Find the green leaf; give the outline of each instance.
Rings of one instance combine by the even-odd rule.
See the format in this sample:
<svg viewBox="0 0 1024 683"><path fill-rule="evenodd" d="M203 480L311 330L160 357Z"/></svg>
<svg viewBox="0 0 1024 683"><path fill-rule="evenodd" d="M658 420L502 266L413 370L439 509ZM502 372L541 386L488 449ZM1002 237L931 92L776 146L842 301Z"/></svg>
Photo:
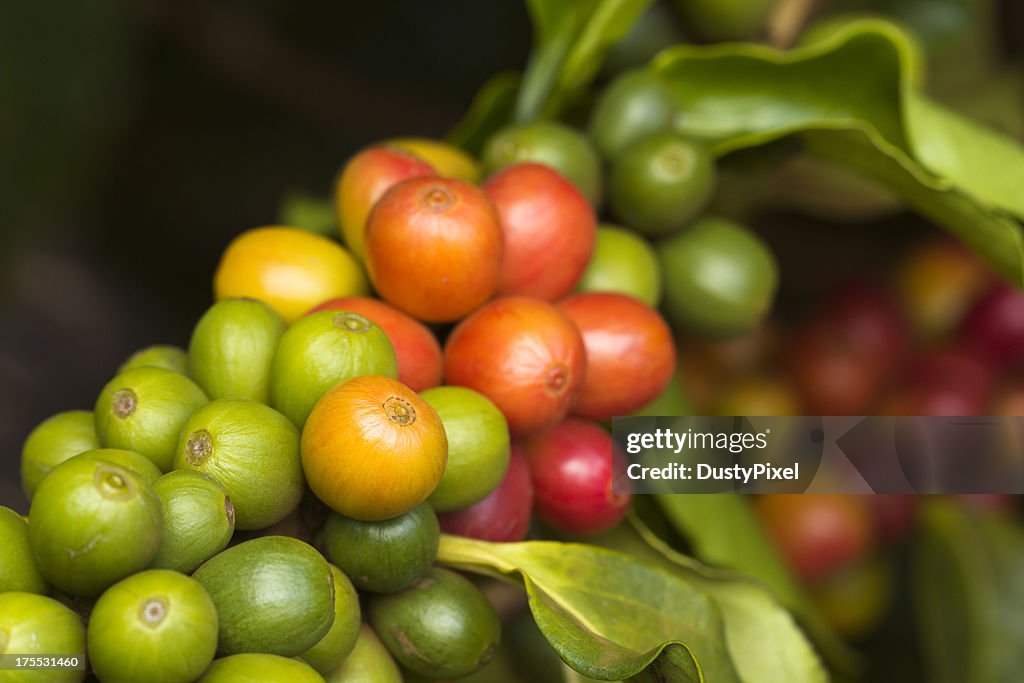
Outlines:
<svg viewBox="0 0 1024 683"><path fill-rule="evenodd" d="M975 123L915 92L909 92L905 100L909 120L913 122L907 130L911 145L920 161L935 174L996 209L1002 209L1024 219L1024 150L1011 137Z"/></svg>
<svg viewBox="0 0 1024 683"><path fill-rule="evenodd" d="M552 41L562 25L577 21L575 14L589 10L586 6L593 3L589 0L528 0L527 5L535 35L535 45L542 45Z"/></svg>
<svg viewBox="0 0 1024 683"><path fill-rule="evenodd" d="M450 536L442 536L437 561L459 569L490 576L521 579L527 592L529 607L539 628L564 661L583 675L604 681L634 678L640 681L694 683L739 683L739 678L726 649L722 619L716 607L702 591L665 569L650 566L628 555L588 545L552 542L532 542L497 544Z"/></svg>
<svg viewBox="0 0 1024 683"><path fill-rule="evenodd" d="M1024 149L1008 137L970 121L932 101L912 88L914 64L920 63L914 45L896 25L880 20L863 20L848 24L828 38L788 52L750 44L673 47L659 55L651 66L674 87L681 109L676 128L681 132L706 140L718 155L765 144L785 136L798 135L811 155L836 162L884 185L904 201L951 232L984 256L1004 277L1024 286L1024 233L1021 225L1024 209Z"/></svg>
<svg viewBox="0 0 1024 683"><path fill-rule="evenodd" d="M766 535L745 498L738 495L668 495L653 495L654 500L676 530L689 542L695 556L710 564L742 572L755 578L770 588L783 603L792 608L803 600L802 593L771 541Z"/></svg>
<svg viewBox="0 0 1024 683"><path fill-rule="evenodd" d="M487 139L495 132L510 123L522 75L515 72L504 72L491 77L478 91L465 115L446 136L447 141L475 155L479 155Z"/></svg>
<svg viewBox="0 0 1024 683"><path fill-rule="evenodd" d="M639 518L633 515L629 525L622 525L593 539L596 544L626 552L639 559L668 569L699 588L708 595L719 609L724 619L727 647L743 683L795 683L828 681L828 676L817 654L791 615L763 585L739 573L714 569L675 551L654 534Z"/></svg>
<svg viewBox="0 0 1024 683"><path fill-rule="evenodd" d="M651 0L621 0L605 1L593 3L593 9L582 26L560 72L557 87L570 91L585 87L598 72L604 57L609 49L628 34L630 30L651 4Z"/></svg>
<svg viewBox="0 0 1024 683"><path fill-rule="evenodd" d="M713 495L655 495L651 496L676 531L686 539L698 559L713 566L739 572L753 578L765 586L782 605L794 613L807 630L828 662L836 669L845 672L854 672L860 667L857 657L818 615L801 587L791 574L777 550L764 532L746 498L740 495L717 494Z"/></svg>
<svg viewBox="0 0 1024 683"><path fill-rule="evenodd" d="M922 515L922 534L914 554L913 577L916 609L931 681L938 683L998 683L1019 681L1024 664L1024 533L1012 520L969 512L951 501L937 501L926 507Z"/></svg>
<svg viewBox="0 0 1024 683"><path fill-rule="evenodd" d="M983 257L1002 275L1019 286L1024 282L1024 234L1018 221L1007 215L986 209L977 201L964 194L943 188L906 157L867 130L805 133L803 138L808 150L818 157L831 160L882 183L922 215L942 226Z"/></svg>
<svg viewBox="0 0 1024 683"><path fill-rule="evenodd" d="M544 2L540 0L529 3L537 36L526 69L522 86L515 104L514 119L519 122L530 122L538 118L545 109L547 100L551 96L558 78L558 72L567 57L576 33L580 12L573 2ZM557 13L551 10L557 6L565 10ZM552 19L552 15L560 17L559 21Z"/></svg>
<svg viewBox="0 0 1024 683"><path fill-rule="evenodd" d="M555 117L571 97L588 84L598 72L604 57L611 46L626 36L633 25L653 0L529 0L528 5L535 32L534 45L516 106L515 117L518 122L529 122L543 116Z"/></svg>
<svg viewBox="0 0 1024 683"><path fill-rule="evenodd" d="M829 39L787 52L755 44L682 45L666 50L651 65L673 87L681 108L677 128L686 133L708 139L719 154L765 143L793 133L816 128L845 129L869 124L894 145L904 143L899 108L903 48L909 50L898 29L882 21L864 20L848 24Z"/></svg>

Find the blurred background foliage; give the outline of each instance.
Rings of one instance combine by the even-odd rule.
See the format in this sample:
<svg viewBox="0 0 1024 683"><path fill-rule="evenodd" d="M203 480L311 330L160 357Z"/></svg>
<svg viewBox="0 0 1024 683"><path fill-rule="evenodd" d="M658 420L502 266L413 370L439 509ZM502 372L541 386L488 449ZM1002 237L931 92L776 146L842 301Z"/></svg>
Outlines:
<svg viewBox="0 0 1024 683"><path fill-rule="evenodd" d="M245 228L275 222L281 197L294 189L325 196L339 165L357 149L380 138L409 134L441 136L459 120L481 83L497 72L524 67L531 41L527 10L522 0L350 3L272 0L99 0L57 3L0 2L0 412L0 500L22 506L16 469L22 440L33 425L58 410L92 406L96 392L123 359L138 347L157 342L184 345L194 322L209 303L212 272L225 243ZM681 41L754 40L787 46L809 25L843 12L881 14L901 21L920 37L930 57L928 91L946 103L1020 137L1024 129L1024 2L990 0L673 0L657 3L609 57L605 74L645 62L662 47ZM766 216L759 227L777 250L784 276L780 307L797 307L808 284L870 268L883 269L886 255L929 226L909 215L886 216L881 230L861 231L796 214ZM842 251L842 263L804 257L816 249Z"/></svg>

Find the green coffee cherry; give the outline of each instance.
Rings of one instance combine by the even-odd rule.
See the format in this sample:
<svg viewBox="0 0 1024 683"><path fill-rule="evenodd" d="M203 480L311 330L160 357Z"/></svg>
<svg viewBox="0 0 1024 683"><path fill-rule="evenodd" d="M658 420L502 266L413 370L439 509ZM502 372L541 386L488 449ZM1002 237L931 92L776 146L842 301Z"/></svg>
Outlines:
<svg viewBox="0 0 1024 683"><path fill-rule="evenodd" d="M339 667L324 675L327 683L403 683L402 673L388 651L370 626L363 624L360 629L358 639L353 650L344 660Z"/></svg>
<svg viewBox="0 0 1024 683"><path fill-rule="evenodd" d="M88 655L93 670L104 683L175 683L194 680L204 672L213 660L217 646L218 616L213 602L203 586L188 576L170 570L149 570L132 575L113 585L100 596L92 610L88 626Z"/></svg>
<svg viewBox="0 0 1024 683"><path fill-rule="evenodd" d="M253 401L221 399L207 404L190 417L182 428L173 462L175 469L199 471L211 476L225 488L233 506L236 528L240 530L263 529L281 520L296 508L303 493L304 481L299 452L299 431L287 418L268 406Z"/></svg>
<svg viewBox="0 0 1024 683"><path fill-rule="evenodd" d="M164 474L148 457L134 451L112 448L98 448L75 455L71 460L78 459L96 459L128 469L138 475L148 484L152 484Z"/></svg>
<svg viewBox="0 0 1024 683"><path fill-rule="evenodd" d="M28 524L20 515L10 508L0 506L0 581L0 593L12 591L43 594L48 592L49 586L37 567L31 549Z"/></svg>
<svg viewBox="0 0 1024 683"><path fill-rule="evenodd" d="M59 413L48 418L41 423L30 433L23 446L21 461L21 476L23 489L30 499L40 481L55 467L78 453L100 447L99 439L96 433L93 411L74 410Z"/></svg>
<svg viewBox="0 0 1024 683"><path fill-rule="evenodd" d="M422 391L420 396L436 410L444 426L448 441L448 459L441 481L427 500L437 512L460 509L482 500L500 484L508 468L510 441L507 421L503 414L489 398L469 388L457 386L441 386Z"/></svg>
<svg viewBox="0 0 1024 683"><path fill-rule="evenodd" d="M163 368L139 367L119 374L104 387L97 401L95 411L96 431L103 446L136 451L148 457L164 472L171 469L179 434L184 423L193 412L208 402L208 398L194 382L183 375Z"/></svg>
<svg viewBox="0 0 1024 683"><path fill-rule="evenodd" d="M576 288L580 292L615 292L632 296L652 307L658 307L662 294L662 280L661 267L654 249L642 236L631 230L617 226L605 224L598 227L593 255Z"/></svg>
<svg viewBox="0 0 1024 683"><path fill-rule="evenodd" d="M665 307L670 321L679 328L705 336L720 338L732 336L751 330L768 314L777 288L778 268L773 254L762 240L743 226L718 217L705 217L686 231L659 244L657 248L665 279Z"/></svg>
<svg viewBox="0 0 1024 683"><path fill-rule="evenodd" d="M548 165L570 180L594 207L599 205L602 197L601 166L599 157L586 136L563 124L551 121L540 121L534 123L513 125L496 132L486 143L482 155L485 172L489 174L515 163L532 162Z"/></svg>
<svg viewBox="0 0 1024 683"><path fill-rule="evenodd" d="M327 561L314 548L296 539L282 536L266 536L244 542L221 552L199 567L192 576L210 593L219 617L219 654L226 655L247 652L258 652L293 657L309 650L327 634L333 622L335 605L333 576Z"/></svg>
<svg viewBox="0 0 1024 683"><path fill-rule="evenodd" d="M270 400L272 405L301 429L315 404L327 390L340 383L362 375L383 375L397 379L397 360L389 338L376 324L359 314L341 311L320 311L296 321L282 336L272 364L270 378Z"/></svg>
<svg viewBox="0 0 1024 683"><path fill-rule="evenodd" d="M709 152L700 144L672 132L664 132L643 138L627 147L612 164L609 185L609 199L613 212L625 224L649 236L662 236L677 232L687 225L708 203L715 186L715 168Z"/></svg>
<svg viewBox="0 0 1024 683"><path fill-rule="evenodd" d="M185 351L179 347L167 345L155 345L141 349L130 356L118 369L118 374L140 367L158 367L183 374L187 373L188 363L188 357Z"/></svg>
<svg viewBox="0 0 1024 683"><path fill-rule="evenodd" d="M655 74L645 69L637 69L620 75L604 90L595 105L591 118L588 132L598 150L606 160L614 160L626 149L641 139L671 129L678 107L675 96L665 82Z"/></svg>
<svg viewBox="0 0 1024 683"><path fill-rule="evenodd" d="M323 675L336 669L355 647L359 635L361 623L361 614L358 595L349 578L336 567L331 566L334 583L334 619L330 629L318 643L301 655L302 659Z"/></svg>
<svg viewBox="0 0 1024 683"><path fill-rule="evenodd" d="M432 565L436 556L440 537L439 522L430 504L424 503L404 514L384 521L364 522L333 513L329 515L323 533L327 557L346 574L358 588L374 592L389 593L403 589L424 575Z"/></svg>
<svg viewBox="0 0 1024 683"><path fill-rule="evenodd" d="M432 678L456 678L468 675L481 668L491 659L500 637L500 625L494 608L478 588L467 579L449 570L434 567L431 572L402 592L372 598L369 603L369 620L391 654L404 666L415 673Z"/></svg>
<svg viewBox="0 0 1024 683"><path fill-rule="evenodd" d="M323 683L323 678L307 664L301 661L276 655L259 653L244 653L217 659L196 683L244 683L256 681L263 683Z"/></svg>
<svg viewBox="0 0 1024 683"><path fill-rule="evenodd" d="M161 477L152 484L161 502L164 522L164 526L159 548L150 566L156 569L168 569L189 574L201 564L225 548L231 540L235 527L235 511L226 489L213 478L201 472L188 470L175 470Z"/></svg>
<svg viewBox="0 0 1024 683"><path fill-rule="evenodd" d="M189 347L190 374L211 399L248 399L265 403L269 401L269 381L271 364L279 341L286 327L284 321L278 313L264 302L250 299L224 299L211 306L198 322L193 332Z"/></svg>
<svg viewBox="0 0 1024 683"><path fill-rule="evenodd" d="M61 654L85 658L86 646L85 627L77 614L56 600L44 596L22 592L0 592L0 652L31 656L50 656ZM88 671L83 670L42 670L0 671L0 683L79 683L85 679Z"/></svg>
<svg viewBox="0 0 1024 683"><path fill-rule="evenodd" d="M157 551L162 531L162 518L160 502L151 485L135 472L99 458L77 457L64 463L53 470L38 487L30 509L29 539L40 573L58 589L73 596L94 597L117 581L148 566Z"/></svg>

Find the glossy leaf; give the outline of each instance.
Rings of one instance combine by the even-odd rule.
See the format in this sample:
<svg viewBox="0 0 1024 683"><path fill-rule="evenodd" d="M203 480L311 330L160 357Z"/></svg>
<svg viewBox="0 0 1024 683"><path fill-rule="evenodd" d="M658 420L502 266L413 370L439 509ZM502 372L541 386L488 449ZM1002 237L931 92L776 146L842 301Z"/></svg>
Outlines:
<svg viewBox="0 0 1024 683"><path fill-rule="evenodd" d="M747 500L740 495L655 495L654 499L671 524L688 542L697 558L712 565L745 573L769 587L782 602L792 609L802 604L804 597L801 590L772 543L765 534Z"/></svg>
<svg viewBox="0 0 1024 683"><path fill-rule="evenodd" d="M817 654L791 615L761 583L736 572L712 568L675 551L654 534L637 516L631 515L630 522L592 539L593 543L625 552L639 559L665 568L698 587L709 596L721 612L725 626L727 647L743 683L783 683L828 680L828 676Z"/></svg>
<svg viewBox="0 0 1024 683"><path fill-rule="evenodd" d="M914 45L896 25L878 19L852 22L828 38L788 52L750 44L673 47L656 57L651 67L666 78L676 92L681 110L676 126L681 132L705 139L718 155L764 144L792 134L798 136L812 155L831 160L883 184L908 204L950 231L987 258L1008 280L1024 286L1024 192L1024 149L1010 138L971 121L930 100L912 87L914 64L920 63Z"/></svg>
<svg viewBox="0 0 1024 683"><path fill-rule="evenodd" d="M814 610L802 588L793 577L776 548L765 534L747 499L742 495L659 495L651 496L672 526L689 544L696 558L715 567L739 572L754 579L766 587L782 605L793 612L810 634L825 658L834 668L848 673L859 669L857 658L836 634L828 627Z"/></svg>
<svg viewBox="0 0 1024 683"><path fill-rule="evenodd" d="M480 88L467 111L459 122L447 135L447 141L475 155L479 154L488 138L495 132L510 122L521 80L520 74L513 72L503 72L492 77Z"/></svg>
<svg viewBox="0 0 1024 683"><path fill-rule="evenodd" d="M520 122L535 121L545 109L546 102L554 90L559 71L571 48L581 16L581 9L573 0L554 2L539 1L529 3L535 31L535 41L524 75L524 80L515 104L514 119Z"/></svg>
<svg viewBox="0 0 1024 683"><path fill-rule="evenodd" d="M930 100L922 94L911 91L906 96L905 103L908 121L907 132L911 146L919 160L934 173L994 208L1005 210L1020 218L1024 218L1024 150L1017 142L1001 133L978 124Z"/></svg>
<svg viewBox="0 0 1024 683"><path fill-rule="evenodd" d="M724 627L718 610L704 592L668 570L646 564L629 555L588 545L552 542L494 544L452 536L442 536L437 562L477 574L520 579L526 590L531 611L539 628L567 665L586 676L603 680L635 679L639 681L695 683L709 681L725 683L741 681L726 650Z"/></svg>
<svg viewBox="0 0 1024 683"><path fill-rule="evenodd" d="M972 513L949 501L935 501L925 508L921 519L923 532L914 556L912 584L916 593L916 608L930 680L936 683L1008 683L1019 680L1024 664L1024 535L1018 525L1009 519Z"/></svg>
<svg viewBox="0 0 1024 683"><path fill-rule="evenodd" d="M1024 285L1024 235L1019 221L1004 213L988 210L976 200L962 193L950 191L939 186L909 159L867 131L806 132L803 137L808 150L815 155L854 170L881 183L924 216L942 226L988 261L999 273L1018 286Z"/></svg>
<svg viewBox="0 0 1024 683"><path fill-rule="evenodd" d="M597 73L608 50L626 35L653 0L527 0L534 27L534 45L516 106L515 119L521 122L529 122L541 116L556 116L572 95L587 85Z"/></svg>

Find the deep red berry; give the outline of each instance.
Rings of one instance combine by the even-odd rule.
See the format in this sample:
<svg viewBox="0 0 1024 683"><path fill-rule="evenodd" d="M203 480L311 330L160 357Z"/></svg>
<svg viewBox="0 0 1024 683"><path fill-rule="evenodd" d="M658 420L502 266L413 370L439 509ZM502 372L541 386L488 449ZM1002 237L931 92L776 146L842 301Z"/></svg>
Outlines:
<svg viewBox="0 0 1024 683"><path fill-rule="evenodd" d="M466 508L438 515L441 529L446 533L469 537L492 542L514 542L523 540L527 534L532 513L534 495L532 482L524 451L519 444L513 443L510 450L510 462L504 478L497 488L482 500Z"/></svg>
<svg viewBox="0 0 1024 683"><path fill-rule="evenodd" d="M581 534L592 534L611 528L623 518L631 499L630 490L616 490L627 485L628 479L620 477L614 488L615 475L624 471L625 457L607 432L595 422L570 417L548 431L526 440L525 447L534 485L536 514L542 521L562 531Z"/></svg>

